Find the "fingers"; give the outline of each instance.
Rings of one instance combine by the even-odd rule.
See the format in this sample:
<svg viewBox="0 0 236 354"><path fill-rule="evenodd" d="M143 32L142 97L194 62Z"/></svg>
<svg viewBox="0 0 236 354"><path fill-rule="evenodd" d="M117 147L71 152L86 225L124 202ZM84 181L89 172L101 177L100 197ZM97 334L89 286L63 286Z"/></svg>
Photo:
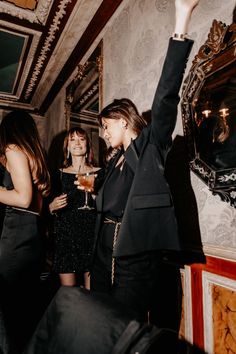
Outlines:
<svg viewBox="0 0 236 354"><path fill-rule="evenodd" d="M81 190L85 190L85 187L81 185L79 181L77 180L75 180L74 183L77 187L77 189Z"/></svg>
<svg viewBox="0 0 236 354"><path fill-rule="evenodd" d="M65 207L67 204L67 194L62 194L62 195L56 198L55 199L55 205L56 209L60 209Z"/></svg>

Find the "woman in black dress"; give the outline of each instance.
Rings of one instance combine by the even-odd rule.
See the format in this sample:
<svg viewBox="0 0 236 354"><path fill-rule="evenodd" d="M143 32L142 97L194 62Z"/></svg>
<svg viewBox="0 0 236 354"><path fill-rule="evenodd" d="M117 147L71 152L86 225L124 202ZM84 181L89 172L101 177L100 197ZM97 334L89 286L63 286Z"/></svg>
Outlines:
<svg viewBox="0 0 236 354"><path fill-rule="evenodd" d="M90 284L88 270L94 237L94 231L96 215L96 210L78 209L83 206L85 201L85 195L84 191L78 190L74 184L77 173L93 172L99 170L92 165L93 157L90 141L85 131L79 127L70 129L67 134L64 141L64 164L54 176L52 185L54 198L49 205L50 212L54 215L55 254L54 259L54 271L59 274L61 284L67 286L73 286L77 284L77 275L84 275L84 286L89 290ZM90 192L88 198L89 205L95 207L95 203Z"/></svg>
<svg viewBox="0 0 236 354"><path fill-rule="evenodd" d="M50 185L48 172L36 125L32 117L24 111L13 111L4 117L0 126L0 149L1 163L4 169L3 183L0 192L0 202L6 205L6 208L0 242L0 295L3 314L11 344L18 349L22 347L33 328L32 324L33 316L31 304L36 306L31 295L34 287L39 280L39 276L42 264L42 243L39 228L39 218L42 206L43 198L48 195ZM22 327L22 317L26 321Z"/></svg>

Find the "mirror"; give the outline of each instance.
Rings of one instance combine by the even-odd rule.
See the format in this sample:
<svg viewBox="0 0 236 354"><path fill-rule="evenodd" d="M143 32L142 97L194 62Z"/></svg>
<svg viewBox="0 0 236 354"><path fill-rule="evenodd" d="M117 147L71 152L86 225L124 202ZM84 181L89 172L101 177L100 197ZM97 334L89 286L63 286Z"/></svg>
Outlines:
<svg viewBox="0 0 236 354"><path fill-rule="evenodd" d="M188 75L183 85L181 108L183 121L184 134L187 141L189 152L191 170L196 174L208 185L210 190L215 194L220 195L221 199L228 202L236 208L236 24L234 23L228 26L221 22L214 20L206 41L195 57Z"/></svg>
<svg viewBox="0 0 236 354"><path fill-rule="evenodd" d="M77 65L77 73L71 83L67 86L66 91L65 111L66 127L67 130L72 127L79 126L86 130L92 143L95 159L98 164L100 159L99 154L99 130L97 117L102 106L102 72L103 66L102 47L102 43L101 41L85 63Z"/></svg>

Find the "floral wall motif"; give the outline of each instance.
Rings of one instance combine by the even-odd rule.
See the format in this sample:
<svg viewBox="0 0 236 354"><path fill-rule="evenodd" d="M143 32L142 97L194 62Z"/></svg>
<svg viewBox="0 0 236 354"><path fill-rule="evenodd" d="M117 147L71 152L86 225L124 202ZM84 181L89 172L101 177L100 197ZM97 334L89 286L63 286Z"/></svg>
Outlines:
<svg viewBox="0 0 236 354"><path fill-rule="evenodd" d="M104 105L116 98L128 97L135 102L141 113L150 109L166 51L168 40L173 31L174 15L174 0L125 0L118 15L113 17L109 23L104 35ZM206 185L191 172L191 182L197 201L201 237L206 254L216 255L231 259L236 259L236 254L234 250L236 246L236 210L220 200L219 196L213 196ZM217 19L228 24L232 23L232 14L235 4L235 0L228 0L226 5L220 0L205 0L200 2L192 17L190 36L195 42L186 71L190 68L192 60L199 48L205 41L213 20ZM174 135L183 135L180 111Z"/></svg>

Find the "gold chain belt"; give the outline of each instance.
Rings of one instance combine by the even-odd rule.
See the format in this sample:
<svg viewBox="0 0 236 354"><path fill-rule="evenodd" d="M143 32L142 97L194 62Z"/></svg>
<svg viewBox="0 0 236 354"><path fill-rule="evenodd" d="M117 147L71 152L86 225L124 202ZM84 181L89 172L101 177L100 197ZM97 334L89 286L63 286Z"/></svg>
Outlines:
<svg viewBox="0 0 236 354"><path fill-rule="evenodd" d="M118 222L114 220L107 218L105 218L104 223L109 224L114 224L115 226L114 234L113 236L113 240L112 251L114 251L114 247L115 248L118 236L119 229L121 224L121 222ZM112 256L112 260L111 275L111 280L112 286L114 282L115 264L115 257Z"/></svg>

